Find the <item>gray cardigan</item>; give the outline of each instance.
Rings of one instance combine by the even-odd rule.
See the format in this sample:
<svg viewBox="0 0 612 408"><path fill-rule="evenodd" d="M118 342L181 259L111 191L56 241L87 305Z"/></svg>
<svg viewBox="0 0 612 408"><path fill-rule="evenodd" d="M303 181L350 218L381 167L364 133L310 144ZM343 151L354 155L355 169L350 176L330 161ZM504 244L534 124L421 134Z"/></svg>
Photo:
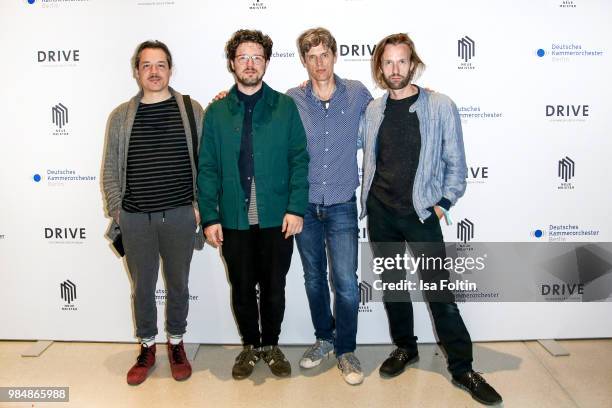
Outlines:
<svg viewBox="0 0 612 408"><path fill-rule="evenodd" d="M132 128L138 107L143 94L142 90L127 102L120 105L110 114L107 126L103 166L102 185L106 206L107 214L113 219L107 235L112 241L118 235L119 229L116 220L126 189L126 179L127 155ZM191 160L194 196L197 196L196 184L197 170L193 164L194 153L192 147L190 126L182 95L170 87L170 92L176 99L184 126L188 149ZM198 150L200 143L200 139L202 134L203 110L200 104L192 98L192 103L198 135ZM194 201L194 207L198 202Z"/></svg>

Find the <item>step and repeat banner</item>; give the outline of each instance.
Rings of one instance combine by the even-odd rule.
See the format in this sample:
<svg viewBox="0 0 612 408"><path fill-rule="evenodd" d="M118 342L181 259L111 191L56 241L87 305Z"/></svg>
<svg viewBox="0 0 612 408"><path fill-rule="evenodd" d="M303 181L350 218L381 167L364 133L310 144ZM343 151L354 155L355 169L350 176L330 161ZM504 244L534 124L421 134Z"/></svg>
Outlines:
<svg viewBox="0 0 612 408"><path fill-rule="evenodd" d="M112 109L138 92L129 61L138 43L151 38L166 42L173 54L175 68L170 85L206 105L216 93L234 84L224 58L224 42L239 28L259 28L274 40L273 54L265 79L271 87L283 92L308 78L296 48L296 38L307 28L324 25L338 39L337 75L362 81L376 97L382 95L370 75L370 59L376 43L389 33L408 32L427 68L417 84L451 96L461 113L469 172L466 194L451 211L455 224L442 226L446 241L461 241L464 249L482 242L543 243L602 243L612 241L610 177L612 173L611 71L612 3L597 0L475 1L312 0L308 2L273 0L5 0L0 5L0 38L4 59L0 67L2 73L0 175L0 297L0 338L105 341L133 341L134 334L129 281L124 261L112 252L104 234L108 225L101 190L101 166L107 118ZM570 297L548 301L472 302L459 304L473 340L612 337L612 304L607 290L582 302ZM218 251L209 246L194 254L190 277L190 308L187 341L207 343L238 343L239 338L230 306L228 279ZM286 287L287 306L281 343L308 343L314 339L303 283L303 274L296 248ZM384 306L370 296L362 277L358 340L361 344L390 342ZM612 287L612 253L599 250L597 272L583 283L602 289ZM415 330L421 341L435 340L426 304L415 303ZM162 333L166 291L160 274L156 296ZM594 264L578 256L561 258L589 272ZM526 266L508 252L504 274ZM547 291L571 288L552 272ZM366 222L360 222L360 241L367 243Z"/></svg>

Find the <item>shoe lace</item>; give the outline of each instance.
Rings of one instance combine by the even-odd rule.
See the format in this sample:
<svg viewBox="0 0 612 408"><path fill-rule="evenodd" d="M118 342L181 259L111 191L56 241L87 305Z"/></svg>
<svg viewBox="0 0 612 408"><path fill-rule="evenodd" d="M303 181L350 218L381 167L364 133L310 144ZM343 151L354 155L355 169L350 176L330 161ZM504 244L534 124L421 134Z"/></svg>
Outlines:
<svg viewBox="0 0 612 408"><path fill-rule="evenodd" d="M176 344L178 345L172 345L171 350L172 357L175 363L180 364L184 363L184 360L182 350L180 344Z"/></svg>
<svg viewBox="0 0 612 408"><path fill-rule="evenodd" d="M403 361L404 360L408 360L409 358L409 356L408 351L402 348L396 348L395 351L394 349L390 355L390 356L398 359Z"/></svg>
<svg viewBox="0 0 612 408"><path fill-rule="evenodd" d="M152 358L153 354L150 348L146 347L141 347L141 351L138 357L137 358L137 365L140 366L147 366L150 359Z"/></svg>
<svg viewBox="0 0 612 408"><path fill-rule="evenodd" d="M265 354L265 361L268 362L272 361L276 362L285 360L285 357L279 347L275 346Z"/></svg>
<svg viewBox="0 0 612 408"><path fill-rule="evenodd" d="M244 348L239 354L237 358L236 359L236 363L240 364L244 364L246 361L250 360L254 360L256 356L254 354L254 350L251 348Z"/></svg>
<svg viewBox="0 0 612 408"><path fill-rule="evenodd" d="M341 358L339 362L339 366L343 371L354 372L361 372L360 362L357 358L353 353L345 353Z"/></svg>
<svg viewBox="0 0 612 408"><path fill-rule="evenodd" d="M322 344L321 342L318 338L315 343L308 349L305 352L303 356L304 358L308 358L312 360L317 359L321 357L323 353L322 348Z"/></svg>
<svg viewBox="0 0 612 408"><path fill-rule="evenodd" d="M481 384L486 384L486 380L480 375L483 373L472 371L470 376L469 377L470 381L473 385L475 387L479 386Z"/></svg>

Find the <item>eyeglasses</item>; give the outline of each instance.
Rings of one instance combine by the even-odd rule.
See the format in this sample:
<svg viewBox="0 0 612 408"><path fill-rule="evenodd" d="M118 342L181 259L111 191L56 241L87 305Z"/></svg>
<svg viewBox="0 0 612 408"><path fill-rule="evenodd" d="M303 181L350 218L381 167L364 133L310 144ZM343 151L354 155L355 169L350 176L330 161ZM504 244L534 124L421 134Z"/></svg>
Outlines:
<svg viewBox="0 0 612 408"><path fill-rule="evenodd" d="M253 55L244 54L236 56L236 60L239 64L243 65L247 64L249 60L252 60L253 64L258 66L264 64L265 60L264 56L260 55Z"/></svg>

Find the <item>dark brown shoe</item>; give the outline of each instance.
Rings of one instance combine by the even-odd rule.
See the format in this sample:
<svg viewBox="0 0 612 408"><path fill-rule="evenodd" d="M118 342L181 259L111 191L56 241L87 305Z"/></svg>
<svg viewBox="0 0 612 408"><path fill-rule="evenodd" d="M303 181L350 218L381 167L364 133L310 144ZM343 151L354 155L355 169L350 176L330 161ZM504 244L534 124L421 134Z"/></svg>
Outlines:
<svg viewBox="0 0 612 408"><path fill-rule="evenodd" d="M135 365L128 371L127 376L127 383L130 385L137 385L144 382L155 363L156 344L149 347L141 344L141 349Z"/></svg>
<svg viewBox="0 0 612 408"><path fill-rule="evenodd" d="M240 353L236 358L232 370L232 374L233 378L238 380L247 378L251 375L255 366L259 359L259 351L255 349L252 345L245 345Z"/></svg>
<svg viewBox="0 0 612 408"><path fill-rule="evenodd" d="M272 373L277 376L282 377L287 377L291 375L291 366L289 362L285 357L283 353L280 348L276 345L272 346L268 346L262 347L261 357L268 365Z"/></svg>

